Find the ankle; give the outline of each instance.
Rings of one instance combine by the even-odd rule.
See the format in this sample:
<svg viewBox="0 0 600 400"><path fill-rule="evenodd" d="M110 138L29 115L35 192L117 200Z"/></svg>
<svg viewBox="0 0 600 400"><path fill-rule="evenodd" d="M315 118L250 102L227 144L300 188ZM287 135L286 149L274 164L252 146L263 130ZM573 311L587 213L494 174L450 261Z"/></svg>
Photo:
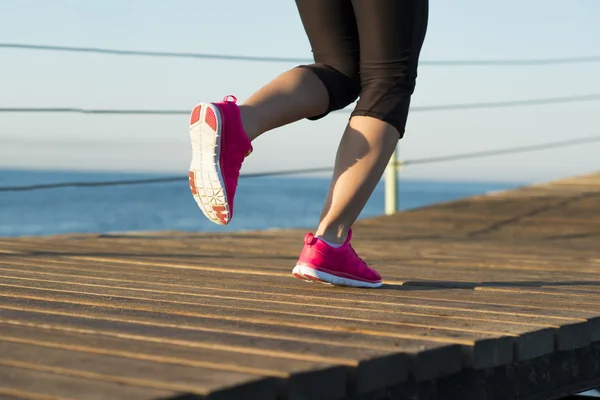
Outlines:
<svg viewBox="0 0 600 400"><path fill-rule="evenodd" d="M239 107L242 126L250 141L252 141L257 138L260 134L259 127L258 118L255 111L252 106L246 105L240 105Z"/></svg>
<svg viewBox="0 0 600 400"><path fill-rule="evenodd" d="M343 243L337 243L319 236L320 237L316 237L322 242L325 243L328 247L333 248L341 248L343 245Z"/></svg>
<svg viewBox="0 0 600 400"><path fill-rule="evenodd" d="M319 238L323 240L327 243L335 245L340 245L344 244L348 236L348 229L341 226L338 228L337 226L335 229L329 228L323 228L319 227L315 233L315 237Z"/></svg>

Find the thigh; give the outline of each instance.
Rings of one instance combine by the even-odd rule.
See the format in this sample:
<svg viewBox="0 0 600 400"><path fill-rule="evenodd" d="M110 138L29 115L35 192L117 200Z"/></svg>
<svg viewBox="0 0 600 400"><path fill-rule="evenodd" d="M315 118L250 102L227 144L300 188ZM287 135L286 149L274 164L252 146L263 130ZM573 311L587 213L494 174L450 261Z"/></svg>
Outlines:
<svg viewBox="0 0 600 400"><path fill-rule="evenodd" d="M397 129L402 138L404 134L411 98L416 83L418 60L426 32L428 13L428 0L352 0L355 12L360 41L360 69L361 89L360 98L352 115L374 117L389 123Z"/></svg>
<svg viewBox="0 0 600 400"><path fill-rule="evenodd" d="M351 0L295 0L301 20L311 46L315 62L332 66L344 74L350 76L354 74L359 62L359 40L357 26Z"/></svg>
<svg viewBox="0 0 600 400"><path fill-rule="evenodd" d="M358 30L360 38L360 59L361 67L374 68L381 70L401 68L411 70L416 69L421 48L426 34L428 14L428 0L352 0Z"/></svg>

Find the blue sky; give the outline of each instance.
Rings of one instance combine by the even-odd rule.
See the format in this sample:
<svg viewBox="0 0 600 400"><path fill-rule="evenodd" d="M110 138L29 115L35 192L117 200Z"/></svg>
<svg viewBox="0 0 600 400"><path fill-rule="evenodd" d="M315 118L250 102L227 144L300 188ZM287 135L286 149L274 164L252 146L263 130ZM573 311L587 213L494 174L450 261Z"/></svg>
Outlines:
<svg viewBox="0 0 600 400"><path fill-rule="evenodd" d="M157 1L109 0L95 2L84 0L21 0L0 3L0 42L173 51L311 58L310 50L293 1L267 0L252 2L237 0L224 1L190 0ZM202 101L214 101L232 93L242 100L279 73L296 64L95 55L0 49L0 107L37 106L66 106L96 108L148 108L187 109ZM53 168L166 172L185 174L189 161L187 117L93 116L70 114L1 114L0 119L0 167ZM429 29L421 60L546 58L600 55L600 1L594 0L557 0L506 0L502 2L431 0ZM600 101L506 109L411 113L405 138L400 142L400 158L407 159L549 142L600 134ZM413 105L497 101L600 93L600 63L549 66L507 67L421 67ZM526 154L408 167L402 173L402 177L462 180L520 180L539 181L600 170L600 144ZM317 122L304 121L266 134L255 142L255 152L245 165L246 172L331 165L348 115L336 114Z"/></svg>

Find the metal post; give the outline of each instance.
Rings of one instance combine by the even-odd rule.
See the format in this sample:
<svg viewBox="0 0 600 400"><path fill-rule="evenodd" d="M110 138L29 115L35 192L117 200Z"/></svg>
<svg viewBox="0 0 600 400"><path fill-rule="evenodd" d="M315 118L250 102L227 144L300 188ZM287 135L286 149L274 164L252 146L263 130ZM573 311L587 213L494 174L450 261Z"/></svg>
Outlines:
<svg viewBox="0 0 600 400"><path fill-rule="evenodd" d="M385 174L385 215L391 215L397 212L398 208L397 184L398 176L397 147L391 157L386 169Z"/></svg>

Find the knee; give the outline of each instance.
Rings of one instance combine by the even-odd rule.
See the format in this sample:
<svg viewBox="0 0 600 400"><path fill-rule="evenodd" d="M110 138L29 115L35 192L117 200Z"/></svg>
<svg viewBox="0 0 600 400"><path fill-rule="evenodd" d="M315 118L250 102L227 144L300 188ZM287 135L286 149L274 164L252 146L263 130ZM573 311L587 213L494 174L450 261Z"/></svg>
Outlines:
<svg viewBox="0 0 600 400"><path fill-rule="evenodd" d="M369 70L361 70L362 81L361 86L360 99L352 115L355 116L368 116L376 118L389 123L397 129L402 138L407 120L411 97L415 89L416 83L416 71L398 67L399 68L384 68Z"/></svg>
<svg viewBox="0 0 600 400"><path fill-rule="evenodd" d="M361 95L375 93L380 96L392 95L393 96L400 96L411 95L415 88L417 74L415 68L405 63L392 63L384 66L378 64L371 65L364 63L361 67Z"/></svg>
<svg viewBox="0 0 600 400"><path fill-rule="evenodd" d="M333 65L322 63L315 63L313 64L300 66L300 67L309 69L315 73L322 82L326 88L329 96L329 106L327 112L322 115L309 118L310 119L318 119L328 114L329 112L341 109L355 101L359 96L361 89L361 83L358 65L356 64L345 63L340 65Z"/></svg>

